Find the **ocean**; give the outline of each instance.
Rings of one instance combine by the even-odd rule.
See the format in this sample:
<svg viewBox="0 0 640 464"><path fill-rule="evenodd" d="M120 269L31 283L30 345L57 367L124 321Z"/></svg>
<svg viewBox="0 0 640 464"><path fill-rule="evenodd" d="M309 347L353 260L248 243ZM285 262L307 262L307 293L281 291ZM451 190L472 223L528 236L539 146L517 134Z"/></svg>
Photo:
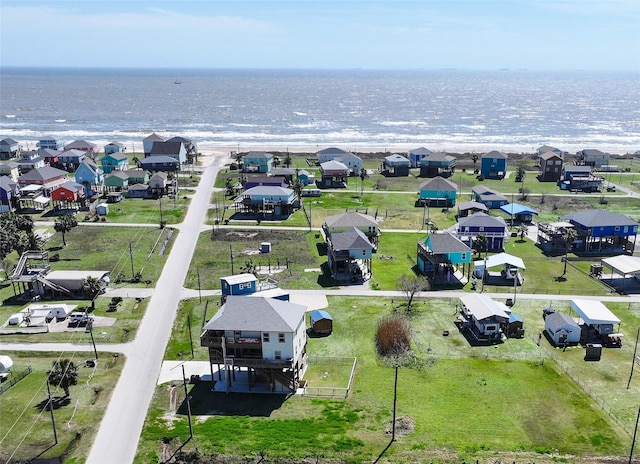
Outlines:
<svg viewBox="0 0 640 464"><path fill-rule="evenodd" d="M162 135L187 137L199 144L230 147L257 146L337 146L355 152L372 146L401 151L423 146L433 150L454 151L487 151L494 150L531 152L541 145L551 145L572 153L585 148L597 148L614 154L640 151L640 75L636 73L598 73L581 71L547 73L519 70L480 72L453 70L380 71L360 70L209 70L187 69L72 69L0 68L0 138L10 137L33 149L41 136L52 135L64 141L84 139L101 145L117 141L140 151L142 139L154 131Z"/></svg>

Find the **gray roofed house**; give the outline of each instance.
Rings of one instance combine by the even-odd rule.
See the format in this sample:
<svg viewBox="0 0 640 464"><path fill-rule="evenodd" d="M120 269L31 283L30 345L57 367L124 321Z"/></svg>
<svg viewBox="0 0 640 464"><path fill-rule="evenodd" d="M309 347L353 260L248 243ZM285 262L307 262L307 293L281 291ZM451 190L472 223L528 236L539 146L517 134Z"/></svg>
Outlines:
<svg viewBox="0 0 640 464"><path fill-rule="evenodd" d="M331 235L331 246L334 251L340 251L351 250L355 248L362 250L367 250L372 251L374 247L364 233L355 227L351 227L343 232L335 233Z"/></svg>
<svg viewBox="0 0 640 464"><path fill-rule="evenodd" d="M419 188L419 197L415 206L445 207L447 208L455 205L457 194L457 185L454 183L442 177L438 176L421 184Z"/></svg>
<svg viewBox="0 0 640 464"><path fill-rule="evenodd" d="M46 190L51 190L66 181L67 172L50 166L45 166L40 168L34 169L20 176L17 181L21 187L31 184L36 184L41 186Z"/></svg>
<svg viewBox="0 0 640 464"><path fill-rule="evenodd" d="M19 149L19 143L11 138L6 138L1 140L0 141L0 159L7 160L18 155Z"/></svg>
<svg viewBox="0 0 640 464"><path fill-rule="evenodd" d="M429 190L442 191L457 190L457 184L441 177L436 177L429 180L420 185L420 190Z"/></svg>
<svg viewBox="0 0 640 464"><path fill-rule="evenodd" d="M325 217L322 227L326 237L330 238L333 234L343 232L354 227L363 232L374 247L374 251L377 249L378 239L380 232L379 223L371 216L355 212L347 212Z"/></svg>
<svg viewBox="0 0 640 464"><path fill-rule="evenodd" d="M488 212L487 206L482 203L475 201L469 201L458 204L459 217L465 217L476 212Z"/></svg>
<svg viewBox="0 0 640 464"><path fill-rule="evenodd" d="M477 202L484 204L487 208L492 209L496 209L500 207L509 203L507 197L483 185L477 185L472 188L472 192Z"/></svg>
<svg viewBox="0 0 640 464"><path fill-rule="evenodd" d="M566 314L559 312L553 312L545 316L545 330L553 342L557 346L561 346L565 344L579 343L581 336L581 329L577 322L573 318Z"/></svg>
<svg viewBox="0 0 640 464"><path fill-rule="evenodd" d="M592 228L597 227L609 227L613 225L618 226L637 226L638 224L626 215L602 209L589 209L591 210L580 211L562 216L560 219L563 221L568 221L572 223Z"/></svg>
<svg viewBox="0 0 640 464"><path fill-rule="evenodd" d="M139 160L139 166L143 169L153 171L180 171L180 161L174 157L165 155L151 155L147 157Z"/></svg>
<svg viewBox="0 0 640 464"><path fill-rule="evenodd" d="M443 233L434 233L429 235L429 243L431 251L437 254L459 253L472 252L471 248L449 232Z"/></svg>
<svg viewBox="0 0 640 464"><path fill-rule="evenodd" d="M182 142L176 141L169 141L163 142L159 141L155 141L152 145L149 153L144 155L147 157L164 156L168 156L175 159L181 164L186 162L187 158L187 148Z"/></svg>
<svg viewBox="0 0 640 464"><path fill-rule="evenodd" d="M331 275L335 280L356 282L360 279L365 280L369 279L371 275L371 262L372 254L375 248L367 236L362 231L357 228L352 226L341 232L335 232L327 237L327 252L328 264L331 271Z"/></svg>
<svg viewBox="0 0 640 464"><path fill-rule="evenodd" d="M84 140L76 140L64 146L64 151L74 150L78 150L84 152L89 152L93 153L97 152L97 145L91 142L88 142Z"/></svg>
<svg viewBox="0 0 640 464"><path fill-rule="evenodd" d="M459 239L473 248L473 242L478 236L483 235L486 239L488 251L502 251L504 248L504 243L507 235L508 227L505 221L502 217L493 217L481 212L479 212L459 219L456 228L456 234Z"/></svg>
<svg viewBox="0 0 640 464"><path fill-rule="evenodd" d="M411 161L407 158L399 154L392 154L385 157L382 164L382 171L391 176L408 176L411 165Z"/></svg>

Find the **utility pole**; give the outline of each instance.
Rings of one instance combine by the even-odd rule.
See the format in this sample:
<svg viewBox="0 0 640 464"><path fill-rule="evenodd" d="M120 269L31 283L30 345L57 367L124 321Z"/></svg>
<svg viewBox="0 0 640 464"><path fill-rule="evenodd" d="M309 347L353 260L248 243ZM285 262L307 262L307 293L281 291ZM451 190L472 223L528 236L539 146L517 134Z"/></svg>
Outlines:
<svg viewBox="0 0 640 464"><path fill-rule="evenodd" d="M162 194L159 199L159 203L160 221L160 227L162 228L163 219L162 202Z"/></svg>
<svg viewBox="0 0 640 464"><path fill-rule="evenodd" d="M234 275L234 258L231 243L229 246L230 254L231 270L231 274Z"/></svg>
<svg viewBox="0 0 640 464"><path fill-rule="evenodd" d="M185 395L185 399L187 404L188 420L190 435L190 439L193 438L193 431L191 414L190 399L188 392L186 378L185 376L184 363L182 364L183 382Z"/></svg>
<svg viewBox="0 0 640 464"><path fill-rule="evenodd" d="M95 358L97 361L98 357L98 353L96 348L95 341L93 334L92 325L93 322L90 319L87 324L87 327L90 334L93 347L94 351Z"/></svg>
<svg viewBox="0 0 640 464"><path fill-rule="evenodd" d="M398 369L399 367L396 363L395 370L394 388L393 409L392 431L392 435L391 442L395 442L396 422L396 415L397 395L398 373Z"/></svg>
<svg viewBox="0 0 640 464"><path fill-rule="evenodd" d="M201 284L200 279L199 268L197 268L197 277L198 287L199 299L199 303L203 302L202 301L201 290Z"/></svg>
<svg viewBox="0 0 640 464"><path fill-rule="evenodd" d="M632 377L634 371L634 367L637 361L636 355L637 353L638 340L640 336L640 325L637 330L636 340L634 350L630 374L627 386L627 390L628 388L629 390Z"/></svg>
<svg viewBox="0 0 640 464"><path fill-rule="evenodd" d="M193 360L194 356L193 342L191 330L190 315L187 316L188 329L190 344L191 354Z"/></svg>
<svg viewBox="0 0 640 464"><path fill-rule="evenodd" d="M134 267L133 258L132 245L132 241L129 241L129 253L131 266L132 278L132 282L135 278Z"/></svg>
<svg viewBox="0 0 640 464"><path fill-rule="evenodd" d="M47 373L46 383L47 389L48 400L47 404L50 411L54 437L54 444L58 444L58 438L56 428L54 415L49 383L49 373Z"/></svg>
<svg viewBox="0 0 640 464"><path fill-rule="evenodd" d="M638 424L640 420L640 407L639 407L635 425L632 441L631 447L628 464L632 464L633 454L637 434Z"/></svg>

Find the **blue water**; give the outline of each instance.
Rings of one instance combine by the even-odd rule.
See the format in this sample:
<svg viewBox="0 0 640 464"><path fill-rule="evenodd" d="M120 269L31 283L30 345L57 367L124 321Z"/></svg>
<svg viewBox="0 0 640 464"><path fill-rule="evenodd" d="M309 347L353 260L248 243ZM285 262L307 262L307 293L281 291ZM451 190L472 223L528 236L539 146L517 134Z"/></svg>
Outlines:
<svg viewBox="0 0 640 464"><path fill-rule="evenodd" d="M404 146L408 149L423 146L433 149L464 148L483 150L514 148L526 151L548 144L572 152L585 148L598 148L615 153L633 152L640 149L640 75L636 73L546 73L523 71L470 72L453 70L420 71L204 70L60 69L1 68L0 73L0 138L10 137L22 142L36 142L42 135L52 135L67 141L81 138L101 144L112 141L139 142L151 132L188 137L196 142L223 146L311 144L325 146L336 145L350 149L359 146Z"/></svg>

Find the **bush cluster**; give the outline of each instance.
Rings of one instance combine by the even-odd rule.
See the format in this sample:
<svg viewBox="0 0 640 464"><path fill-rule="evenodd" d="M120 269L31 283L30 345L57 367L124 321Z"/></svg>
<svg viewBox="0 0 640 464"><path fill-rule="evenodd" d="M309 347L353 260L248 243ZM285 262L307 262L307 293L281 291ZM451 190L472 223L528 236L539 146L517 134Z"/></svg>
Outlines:
<svg viewBox="0 0 640 464"><path fill-rule="evenodd" d="M399 315L392 315L379 320L375 335L375 343L378 354L382 356L399 356L407 354L410 350L411 334L410 326L406 318Z"/></svg>

